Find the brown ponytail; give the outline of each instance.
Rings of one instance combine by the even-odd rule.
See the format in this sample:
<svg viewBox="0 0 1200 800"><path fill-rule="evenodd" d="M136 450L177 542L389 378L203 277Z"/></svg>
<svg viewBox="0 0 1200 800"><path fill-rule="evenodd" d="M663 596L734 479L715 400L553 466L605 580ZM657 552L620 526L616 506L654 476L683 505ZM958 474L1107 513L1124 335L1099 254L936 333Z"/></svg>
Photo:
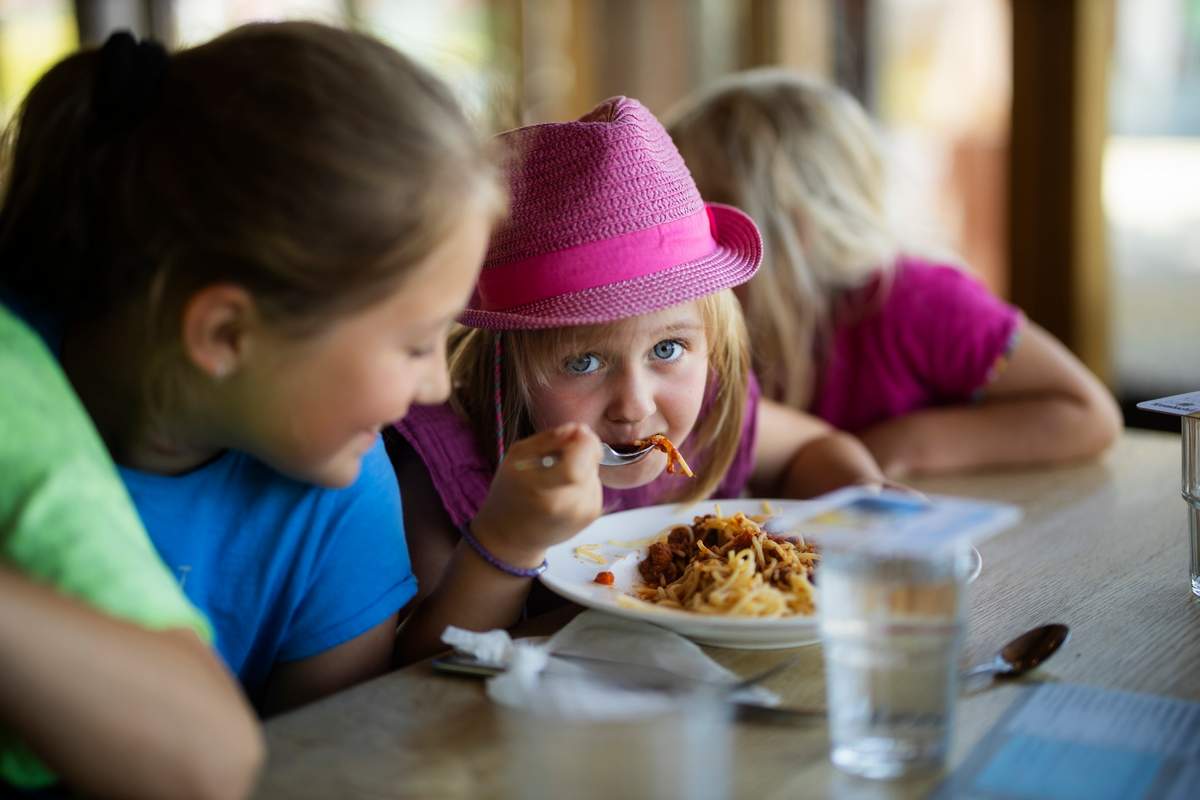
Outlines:
<svg viewBox="0 0 1200 800"><path fill-rule="evenodd" d="M65 320L105 315L118 308L145 308L156 326L169 326L186 298L205 285L229 280L250 290L266 317L301 333L369 302L430 253L451 228L456 208L478 193L500 207L488 154L442 83L399 53L369 36L309 22L246 25L203 45L170 55L162 66L161 81L148 87L136 69L127 79L135 108L115 131L98 124L96 81L105 64L99 51L78 52L53 67L30 92L7 135L9 150L0 220L0 292L41 307Z"/></svg>

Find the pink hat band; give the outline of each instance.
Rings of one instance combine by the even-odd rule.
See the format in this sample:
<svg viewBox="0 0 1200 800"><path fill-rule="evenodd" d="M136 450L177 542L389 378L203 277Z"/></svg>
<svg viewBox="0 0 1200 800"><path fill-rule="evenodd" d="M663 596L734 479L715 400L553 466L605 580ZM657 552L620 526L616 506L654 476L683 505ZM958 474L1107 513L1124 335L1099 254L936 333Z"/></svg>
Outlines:
<svg viewBox="0 0 1200 800"><path fill-rule="evenodd" d="M560 295L594 289L611 284L652 275L684 263L701 260L713 254L718 247L713 216L707 206L688 216L650 228L512 262L485 270L477 286L478 309L485 311L502 311Z"/></svg>

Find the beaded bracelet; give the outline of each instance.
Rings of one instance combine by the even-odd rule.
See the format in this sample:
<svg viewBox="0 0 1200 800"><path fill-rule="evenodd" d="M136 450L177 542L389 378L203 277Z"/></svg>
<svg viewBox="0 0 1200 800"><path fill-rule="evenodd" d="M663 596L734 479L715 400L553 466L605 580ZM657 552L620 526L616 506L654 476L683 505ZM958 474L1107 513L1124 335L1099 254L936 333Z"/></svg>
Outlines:
<svg viewBox="0 0 1200 800"><path fill-rule="evenodd" d="M488 564L502 572L516 577L529 578L537 577L548 569L548 563L545 559L539 566L532 568L525 568L512 565L496 557L470 532L469 522L460 526L460 532L462 537Z"/></svg>

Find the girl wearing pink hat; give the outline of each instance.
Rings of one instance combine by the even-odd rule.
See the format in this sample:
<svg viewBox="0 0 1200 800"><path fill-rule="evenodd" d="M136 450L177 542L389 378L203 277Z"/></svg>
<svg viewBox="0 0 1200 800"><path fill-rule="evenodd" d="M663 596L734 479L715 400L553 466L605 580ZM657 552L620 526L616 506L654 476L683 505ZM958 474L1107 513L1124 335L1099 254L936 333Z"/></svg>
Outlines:
<svg viewBox="0 0 1200 800"><path fill-rule="evenodd" d="M423 616L477 629L511 624L518 617L530 580L543 567L546 548L573 535L600 513L661 503L737 496L748 490L764 496L810 496L854 482L882 480L881 472L860 442L805 414L761 399L750 364L744 321L731 288L750 279L763 257L760 234L749 216L732 207L704 203L679 153L658 121L639 102L621 97L609 100L576 122L529 126L504 134L512 214L494 235L472 300L449 344L453 399L442 406L414 408L390 436L389 447L401 484L409 542L418 579L436 612ZM666 456L658 452L630 466L599 466L599 440L619 446L660 433L677 443L697 473L693 480L665 472Z"/></svg>

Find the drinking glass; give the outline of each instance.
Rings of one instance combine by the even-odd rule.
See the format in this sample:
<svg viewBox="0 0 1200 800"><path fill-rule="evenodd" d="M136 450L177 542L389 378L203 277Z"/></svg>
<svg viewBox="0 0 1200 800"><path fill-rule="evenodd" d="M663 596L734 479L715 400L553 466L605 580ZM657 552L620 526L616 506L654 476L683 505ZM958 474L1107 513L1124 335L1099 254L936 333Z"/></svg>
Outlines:
<svg viewBox="0 0 1200 800"><path fill-rule="evenodd" d="M890 778L942 767L948 750L958 690L958 661L964 628L970 544L960 540L924 553L853 549L847 546L824 550L819 571L820 629L824 652L832 763L846 772L869 778Z"/></svg>
<svg viewBox="0 0 1200 800"><path fill-rule="evenodd" d="M1187 505L1190 541L1190 581L1193 594L1200 596L1200 416L1184 416L1182 420L1182 494Z"/></svg>

